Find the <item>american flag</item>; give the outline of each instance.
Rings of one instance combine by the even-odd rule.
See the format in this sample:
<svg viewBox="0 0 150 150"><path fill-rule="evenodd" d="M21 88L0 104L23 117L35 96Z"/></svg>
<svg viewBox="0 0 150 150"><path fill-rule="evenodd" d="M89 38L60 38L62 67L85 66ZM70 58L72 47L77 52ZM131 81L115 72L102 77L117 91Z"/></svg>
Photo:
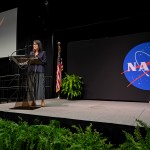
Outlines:
<svg viewBox="0 0 150 150"><path fill-rule="evenodd" d="M62 78L62 73L61 73L63 69L63 65L61 56L60 55L60 51L58 51L57 65L56 79L56 93L60 91L61 82Z"/></svg>

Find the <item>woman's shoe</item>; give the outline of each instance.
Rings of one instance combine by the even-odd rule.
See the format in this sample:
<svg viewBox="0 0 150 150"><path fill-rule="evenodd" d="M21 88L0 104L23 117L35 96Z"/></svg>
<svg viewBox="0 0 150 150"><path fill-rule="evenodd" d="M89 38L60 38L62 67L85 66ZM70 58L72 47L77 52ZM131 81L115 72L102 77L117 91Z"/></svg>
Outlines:
<svg viewBox="0 0 150 150"><path fill-rule="evenodd" d="M41 102L41 107L45 107L45 103L43 99Z"/></svg>
<svg viewBox="0 0 150 150"><path fill-rule="evenodd" d="M31 106L36 106L36 103L33 101L32 100Z"/></svg>

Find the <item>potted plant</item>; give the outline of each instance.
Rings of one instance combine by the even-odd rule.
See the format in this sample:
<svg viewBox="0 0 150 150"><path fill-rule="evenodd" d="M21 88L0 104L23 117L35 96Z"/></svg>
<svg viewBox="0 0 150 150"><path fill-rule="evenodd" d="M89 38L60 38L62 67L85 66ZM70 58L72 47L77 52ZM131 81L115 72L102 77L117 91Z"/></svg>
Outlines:
<svg viewBox="0 0 150 150"><path fill-rule="evenodd" d="M72 99L70 100L75 99L81 98L81 97L83 93L83 85L84 85L82 77L79 76L74 74L68 75L70 74L65 73L65 75L62 79L61 86L61 93L66 96L67 96L67 99Z"/></svg>

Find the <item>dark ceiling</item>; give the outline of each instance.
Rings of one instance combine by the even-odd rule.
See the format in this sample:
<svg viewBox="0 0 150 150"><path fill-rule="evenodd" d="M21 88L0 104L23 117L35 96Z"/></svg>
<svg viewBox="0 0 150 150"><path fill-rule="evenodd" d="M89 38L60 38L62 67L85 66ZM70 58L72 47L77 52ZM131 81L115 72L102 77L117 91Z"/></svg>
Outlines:
<svg viewBox="0 0 150 150"><path fill-rule="evenodd" d="M56 1L44 0L16 0L8 2L9 1L3 0L3 3L1 0L0 12L11 9L17 7L18 7L19 13L24 13L26 12L27 14L33 22L39 20L40 20L45 24L52 27L55 30L60 30L75 27L80 27L95 24L111 23L116 22L122 21L127 22L130 20L140 18L144 18L145 23L147 23L150 18L150 13L149 4L139 1L141 2L136 2L131 5L131 2L123 1L118 2L112 1L114 2L108 1L106 0L105 2L97 1L98 2L92 1L87 1L83 2L79 1L62 1L54 0Z"/></svg>

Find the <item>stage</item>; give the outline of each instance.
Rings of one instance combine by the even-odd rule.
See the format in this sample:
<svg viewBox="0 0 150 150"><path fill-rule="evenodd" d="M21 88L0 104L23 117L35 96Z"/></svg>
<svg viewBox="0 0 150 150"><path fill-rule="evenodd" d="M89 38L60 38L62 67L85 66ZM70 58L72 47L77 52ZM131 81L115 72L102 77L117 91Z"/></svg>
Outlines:
<svg viewBox="0 0 150 150"><path fill-rule="evenodd" d="M111 136L113 143L114 141L115 144L117 139L120 144L119 140L123 140L118 137L122 134L122 130L125 130L129 132L133 132L134 128L136 125L136 119L142 120L143 121L149 125L150 125L150 104L148 103L136 102L126 102L95 100L73 100L59 99L55 98L57 99L45 99L46 107L40 107L40 101L36 101L37 105L38 106L34 109L24 109L26 108L21 109L15 108L16 104L16 102L3 103L0 104L0 117L3 118L11 120L18 121L20 116L23 120L30 122L28 123L32 124L34 120L35 119L39 119L44 124L48 124L50 120L59 120L62 124L62 126L67 127L68 127L75 124L84 127L90 124L91 123L93 124L93 128L95 128L101 132L103 132L107 136Z"/></svg>

